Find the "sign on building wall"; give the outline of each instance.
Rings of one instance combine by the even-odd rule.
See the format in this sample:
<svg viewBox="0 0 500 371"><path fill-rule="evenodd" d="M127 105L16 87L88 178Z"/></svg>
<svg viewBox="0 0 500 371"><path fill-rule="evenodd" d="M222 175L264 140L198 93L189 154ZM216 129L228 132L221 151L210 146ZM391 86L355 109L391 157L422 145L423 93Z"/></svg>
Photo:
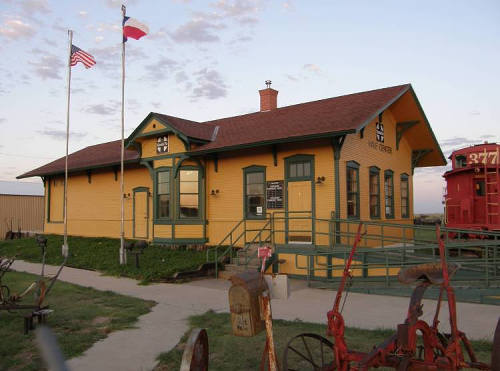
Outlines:
<svg viewBox="0 0 500 371"><path fill-rule="evenodd" d="M266 185L266 189L267 209L283 209L283 186L284 182L281 180L279 181L268 181Z"/></svg>
<svg viewBox="0 0 500 371"><path fill-rule="evenodd" d="M376 122L376 140L379 142L384 143L384 124L380 122Z"/></svg>
<svg viewBox="0 0 500 371"><path fill-rule="evenodd" d="M157 153L164 153L168 152L168 135L163 135L165 136L161 136L157 137Z"/></svg>

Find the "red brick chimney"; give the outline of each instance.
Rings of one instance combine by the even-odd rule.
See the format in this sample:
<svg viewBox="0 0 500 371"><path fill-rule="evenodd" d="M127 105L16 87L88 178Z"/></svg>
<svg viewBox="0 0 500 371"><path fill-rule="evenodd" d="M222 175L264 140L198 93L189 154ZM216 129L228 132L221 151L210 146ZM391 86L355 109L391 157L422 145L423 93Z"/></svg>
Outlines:
<svg viewBox="0 0 500 371"><path fill-rule="evenodd" d="M260 110L261 112L273 110L277 108L277 99L278 91L271 88L270 89L271 81L266 79L266 83L267 87L266 89L259 90L260 98Z"/></svg>

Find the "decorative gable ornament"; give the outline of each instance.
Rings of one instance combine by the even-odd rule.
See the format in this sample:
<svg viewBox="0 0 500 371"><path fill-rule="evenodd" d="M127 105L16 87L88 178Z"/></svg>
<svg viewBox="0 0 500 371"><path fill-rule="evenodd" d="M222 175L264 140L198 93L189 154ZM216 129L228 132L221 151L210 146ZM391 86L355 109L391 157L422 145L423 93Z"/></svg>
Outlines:
<svg viewBox="0 0 500 371"><path fill-rule="evenodd" d="M379 122L377 122L376 125L376 140L379 142L384 143L384 127L383 123Z"/></svg>
<svg viewBox="0 0 500 371"><path fill-rule="evenodd" d="M165 135L157 137L157 153L164 153L168 152L168 135Z"/></svg>

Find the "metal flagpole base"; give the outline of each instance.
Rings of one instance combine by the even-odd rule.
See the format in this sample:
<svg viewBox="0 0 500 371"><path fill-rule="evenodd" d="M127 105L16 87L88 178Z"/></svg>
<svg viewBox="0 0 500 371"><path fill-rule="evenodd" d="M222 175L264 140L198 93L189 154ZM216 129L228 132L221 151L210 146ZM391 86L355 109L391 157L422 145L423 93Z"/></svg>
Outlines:
<svg viewBox="0 0 500 371"><path fill-rule="evenodd" d="M67 257L68 255L69 249L67 244L63 244L62 246L62 250L61 252L63 257Z"/></svg>
<svg viewBox="0 0 500 371"><path fill-rule="evenodd" d="M124 247L124 240L122 237L119 253L119 260L121 265L127 264L127 256L126 251Z"/></svg>

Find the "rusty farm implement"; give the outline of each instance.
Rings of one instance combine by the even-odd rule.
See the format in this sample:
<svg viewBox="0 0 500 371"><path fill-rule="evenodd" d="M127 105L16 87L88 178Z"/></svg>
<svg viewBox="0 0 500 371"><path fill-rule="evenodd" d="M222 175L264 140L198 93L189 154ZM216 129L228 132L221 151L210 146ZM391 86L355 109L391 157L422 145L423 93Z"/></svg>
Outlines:
<svg viewBox="0 0 500 371"><path fill-rule="evenodd" d="M58 269L55 275L50 277L45 275L45 263L47 240L44 236L36 235L36 241L41 249L42 261L41 273L37 280L33 282L20 293L11 292L10 288L1 281L6 273L10 271L10 269L16 258L0 258L0 310L15 311L30 311L24 317L24 329L25 333L34 328L33 318L37 318L39 323L43 323L47 315L53 311L45 304L45 300L52 289L66 263L67 255ZM29 303L25 303L27 295L33 293L33 300Z"/></svg>
<svg viewBox="0 0 500 371"><path fill-rule="evenodd" d="M346 262L332 310L327 313L328 325L327 335L333 336L333 342L316 334L300 334L290 340L283 354L283 370L364 370L381 367L388 367L400 370L456 370L464 368L486 370L499 370L498 357L500 350L500 320L496 330L491 365L478 361L469 341L464 333L458 329L457 320L456 300L453 288L450 284L450 278L460 266L446 262L445 249L438 226L436 232L439 245L440 262L422 264L401 270L398 278L402 283L417 284L411 297L406 320L398 325L396 333L366 353L349 349L345 340L345 324L341 306L342 299L347 297L346 286L352 275L351 267L356 249L362 237L362 222L358 228L355 240L349 256ZM433 285L439 285L440 291L433 320L430 324L420 319L423 313L422 298L427 288ZM447 298L451 333L447 334L441 332L439 328L439 315L445 294Z"/></svg>

